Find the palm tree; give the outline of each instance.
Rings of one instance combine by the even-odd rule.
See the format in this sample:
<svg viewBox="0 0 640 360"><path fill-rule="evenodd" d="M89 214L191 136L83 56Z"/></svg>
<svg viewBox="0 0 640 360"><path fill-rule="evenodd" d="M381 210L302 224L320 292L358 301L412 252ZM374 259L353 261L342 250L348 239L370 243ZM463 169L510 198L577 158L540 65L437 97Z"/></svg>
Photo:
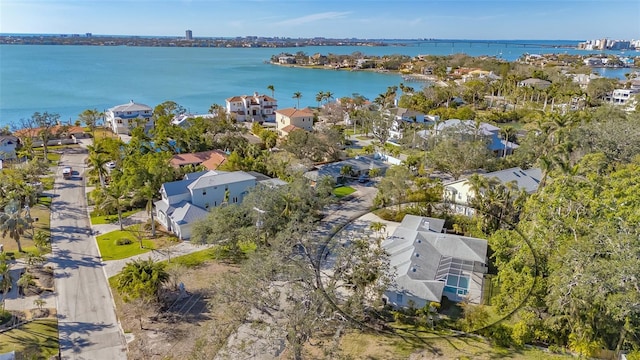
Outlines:
<svg viewBox="0 0 640 360"><path fill-rule="evenodd" d="M331 100L333 99L333 95L335 95L330 91L326 91L324 94L324 99L325 99L327 103Z"/></svg>
<svg viewBox="0 0 640 360"><path fill-rule="evenodd" d="M502 135L504 142L503 158L504 157L506 157L507 153L507 148L510 141L513 136L515 135L516 131L514 127L510 126L506 126L506 127L500 129L500 134Z"/></svg>
<svg viewBox="0 0 640 360"><path fill-rule="evenodd" d="M105 180L107 173L106 164L110 161L107 157L105 153L101 152L100 146L94 146L88 145L89 155L87 161L91 168L89 174L93 176L97 175L99 179L100 185L101 187L105 187Z"/></svg>
<svg viewBox="0 0 640 360"><path fill-rule="evenodd" d="M382 235L383 232L386 231L387 226L385 223L376 221L370 224L370 229L373 231Z"/></svg>
<svg viewBox="0 0 640 360"><path fill-rule="evenodd" d="M79 120L83 122L90 130L93 138L95 139L95 129L97 125L99 119L103 117L103 113L95 109L88 109L79 114Z"/></svg>
<svg viewBox="0 0 640 360"><path fill-rule="evenodd" d="M109 213L114 210L117 211L119 226L120 224L120 230L124 230L122 219L122 212L125 207L125 191L122 187L112 183L110 186L104 188L96 189L92 194L96 203L97 209L105 213Z"/></svg>
<svg viewBox="0 0 640 360"><path fill-rule="evenodd" d="M348 165L343 165L340 170L340 174L341 174L343 179L346 179L347 176L351 176L352 170L353 172L352 166Z"/></svg>
<svg viewBox="0 0 640 360"><path fill-rule="evenodd" d="M300 102L300 98L302 97L302 93L298 91L294 93L293 98L296 99L297 99L297 107L299 110Z"/></svg>
<svg viewBox="0 0 640 360"><path fill-rule="evenodd" d="M145 299L158 299L160 290L163 284L169 280L169 275L163 263L156 262L149 258L146 260L135 260L126 264L119 277L116 287L123 295L123 300L128 301L140 298Z"/></svg>
<svg viewBox="0 0 640 360"><path fill-rule="evenodd" d="M275 89L274 85L271 84L267 86L267 89L271 91L272 95L272 98L274 98Z"/></svg>
<svg viewBox="0 0 640 360"><path fill-rule="evenodd" d="M318 104L318 108L320 108L322 100L325 98L325 93L322 91L318 92L316 95L315 101L316 100Z"/></svg>
<svg viewBox="0 0 640 360"><path fill-rule="evenodd" d="M4 213L0 213L0 230L5 238L8 234L10 239L14 239L18 246L18 251L22 253L23 252L20 241L21 237L30 226L30 219L22 217L22 210L18 201L12 200L5 206Z"/></svg>

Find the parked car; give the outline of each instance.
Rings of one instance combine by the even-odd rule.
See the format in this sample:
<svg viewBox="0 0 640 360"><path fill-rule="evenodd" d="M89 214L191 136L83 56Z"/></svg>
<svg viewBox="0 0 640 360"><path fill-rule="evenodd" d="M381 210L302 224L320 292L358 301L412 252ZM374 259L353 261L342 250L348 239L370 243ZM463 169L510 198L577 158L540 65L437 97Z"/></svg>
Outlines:
<svg viewBox="0 0 640 360"><path fill-rule="evenodd" d="M62 171L63 177L65 179L69 179L72 177L73 171L71 167L64 167Z"/></svg>
<svg viewBox="0 0 640 360"><path fill-rule="evenodd" d="M116 168L116 163L113 161L111 161L107 163L106 162L105 166L108 170L112 170Z"/></svg>

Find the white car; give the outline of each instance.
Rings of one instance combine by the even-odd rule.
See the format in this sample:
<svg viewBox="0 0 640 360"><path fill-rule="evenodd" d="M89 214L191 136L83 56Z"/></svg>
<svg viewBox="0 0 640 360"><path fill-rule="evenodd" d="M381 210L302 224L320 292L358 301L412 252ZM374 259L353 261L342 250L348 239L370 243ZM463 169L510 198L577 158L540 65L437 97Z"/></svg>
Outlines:
<svg viewBox="0 0 640 360"><path fill-rule="evenodd" d="M105 165L107 169L112 170L116 168L116 163L113 161L111 161L105 164Z"/></svg>

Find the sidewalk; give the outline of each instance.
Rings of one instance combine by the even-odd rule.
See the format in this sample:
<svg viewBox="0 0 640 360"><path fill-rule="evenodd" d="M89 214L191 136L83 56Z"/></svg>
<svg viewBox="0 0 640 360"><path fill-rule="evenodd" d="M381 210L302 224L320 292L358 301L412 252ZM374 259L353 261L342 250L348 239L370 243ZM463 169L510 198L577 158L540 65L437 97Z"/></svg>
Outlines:
<svg viewBox="0 0 640 360"><path fill-rule="evenodd" d="M132 261L141 259L145 260L150 258L155 261L162 261L175 258L176 257L213 247L210 245L196 245L183 241L171 247L158 250L152 250L149 252L124 259L107 261L103 261L105 273L106 273L108 278L118 274L127 263Z"/></svg>
<svg viewBox="0 0 640 360"><path fill-rule="evenodd" d="M136 224L145 223L149 220L149 216L146 210L143 210L127 217L122 219L123 227L130 226ZM107 224L103 224L91 225L92 230L94 235L96 236L110 232L120 230L120 226L117 221L115 223Z"/></svg>

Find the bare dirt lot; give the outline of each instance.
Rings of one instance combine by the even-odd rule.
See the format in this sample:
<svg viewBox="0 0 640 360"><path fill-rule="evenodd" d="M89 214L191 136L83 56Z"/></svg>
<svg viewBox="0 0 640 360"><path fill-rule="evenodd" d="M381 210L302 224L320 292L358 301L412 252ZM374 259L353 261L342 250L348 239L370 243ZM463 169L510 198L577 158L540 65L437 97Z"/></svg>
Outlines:
<svg viewBox="0 0 640 360"><path fill-rule="evenodd" d="M129 359L183 359L201 347L202 338L208 330L214 328L213 312L208 301L212 295L212 282L221 274L233 270L233 267L217 262L209 262L196 268L168 269L174 277L171 286L174 290L166 294L164 304L161 308L157 306L138 302L124 303L115 290L114 296L118 310L118 314L128 341ZM182 281L185 290L181 299L179 285Z"/></svg>

